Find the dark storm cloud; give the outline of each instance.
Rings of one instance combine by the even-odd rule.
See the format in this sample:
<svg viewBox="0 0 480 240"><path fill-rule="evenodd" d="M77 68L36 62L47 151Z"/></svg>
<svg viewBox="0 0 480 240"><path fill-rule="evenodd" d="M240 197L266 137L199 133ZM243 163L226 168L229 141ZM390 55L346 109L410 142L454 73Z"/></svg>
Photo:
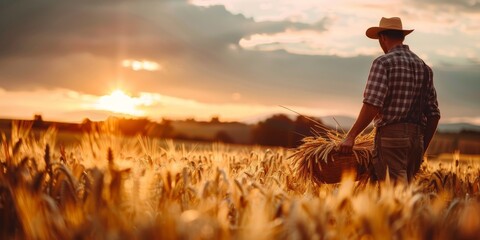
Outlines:
<svg viewBox="0 0 480 240"><path fill-rule="evenodd" d="M242 15L231 14L222 6L215 6L207 8L190 5L185 1L148 1L68 1L58 0L32 1L10 1L2 2L0 13L0 86L7 89L22 89L34 87L64 87L92 93L101 93L101 87L121 75L128 79L135 79L135 83L124 83L138 90L152 90L160 89L172 94L181 88L190 87L201 91L210 90L221 90L229 83L219 84L237 78L243 81L242 72L237 71L263 53L250 53L232 52L231 46L238 46L239 39L257 33L270 33L281 32L288 28L323 30L322 21L312 25L285 21L275 22L257 22ZM167 73L143 73L131 72L117 68L119 64L124 58L135 59L149 59L159 61L167 61ZM160 81L167 81L169 86L158 86Z"/></svg>
<svg viewBox="0 0 480 240"><path fill-rule="evenodd" d="M32 1L10 1L3 3L0 12L0 29L2 37L0 41L0 52L2 57L43 54L48 55L87 52L104 56L116 56L122 48L129 52L143 56L167 52L177 54L176 50L191 50L198 47L211 46L224 47L229 44L236 44L242 37L255 33L269 33L280 32L288 28L303 29L314 28L322 30L322 25L311 25L300 23L286 22L265 22L257 23L240 15L232 15L222 6L215 6L206 8L190 5L185 1L151 1L147 0L129 1L70 1L58 0Z"/></svg>

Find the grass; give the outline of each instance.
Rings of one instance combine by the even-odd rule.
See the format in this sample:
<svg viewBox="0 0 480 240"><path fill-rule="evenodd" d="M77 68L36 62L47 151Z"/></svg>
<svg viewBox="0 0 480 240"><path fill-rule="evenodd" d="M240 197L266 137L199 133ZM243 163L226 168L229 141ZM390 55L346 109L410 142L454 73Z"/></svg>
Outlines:
<svg viewBox="0 0 480 240"><path fill-rule="evenodd" d="M413 185L406 187L394 186L388 182L379 184L353 180L352 175L346 175L340 184L320 185L296 175L293 162L289 157L292 152L282 148L266 148L255 146L239 146L219 144L178 144L174 141L145 138L125 138L115 133L115 126L110 126L102 131L83 136L79 144L64 146L55 145L57 132L52 129L36 137L32 136L28 126L16 125L9 138L3 137L0 155L0 239L238 239L477 239L480 233L480 167L474 160L461 165L454 161L440 163L426 160Z"/></svg>

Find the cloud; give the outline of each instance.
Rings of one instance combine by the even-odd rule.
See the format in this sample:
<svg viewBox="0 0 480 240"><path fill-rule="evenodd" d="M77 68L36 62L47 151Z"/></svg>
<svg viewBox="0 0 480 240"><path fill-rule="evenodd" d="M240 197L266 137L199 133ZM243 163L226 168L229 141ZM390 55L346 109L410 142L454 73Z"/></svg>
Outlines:
<svg viewBox="0 0 480 240"><path fill-rule="evenodd" d="M146 60L136 60L126 59L122 61L122 66L126 68L129 68L135 71L139 71L143 70L148 71L157 71L162 69L162 66L155 62Z"/></svg>
<svg viewBox="0 0 480 240"><path fill-rule="evenodd" d="M92 95L84 94L75 91L64 89L54 89L48 90L44 89L32 91L9 91L0 89L0 107L2 110L2 117L9 117L14 118L27 119L31 117L35 114L44 114L48 115L46 119L48 120L57 113L75 110L76 111L89 110L91 105L95 102L96 98Z"/></svg>
<svg viewBox="0 0 480 240"><path fill-rule="evenodd" d="M480 72L478 65L462 66L455 66L450 65L437 69L434 68L434 77L438 95L439 97L439 103L441 110L443 109L444 116L449 117L461 116L468 117L480 116L480 110L478 106L480 99L479 95L478 95L480 83Z"/></svg>
<svg viewBox="0 0 480 240"><path fill-rule="evenodd" d="M287 21L274 21L258 22L244 16L230 13L223 6L201 7L190 5L183 1L143 1L143 5L136 1L106 1L101 3L91 2L70 2L52 1L34 2L33 7L27 4L12 3L8 10L9 21L0 21L6 27L9 38L1 40L0 49L0 86L10 90L45 88L66 88L97 95L105 94L119 85L133 92L149 90L184 98L193 98L204 102L239 101L231 98L231 92L237 92L242 95L241 101L246 103L285 104L296 104L318 100L317 93L332 83L316 83L319 77L330 79L338 78L335 72L327 69L339 64L353 65L356 59L337 62L335 58L325 57L312 58L292 57L288 53L281 51L266 54L255 51L247 51L237 46L241 39L254 34L270 34L292 29L296 31L323 31L322 21L310 24ZM139 71L129 71L121 66L123 59L147 59L152 62L161 62L166 70L157 72ZM296 98L297 94L310 95L306 100ZM285 87L298 90L284 94ZM283 65L289 67L282 70L273 70ZM352 79L353 74L344 78L348 81Z"/></svg>
<svg viewBox="0 0 480 240"><path fill-rule="evenodd" d="M8 90L31 90L41 88L48 88L52 89L59 88L65 88L97 94L105 93L110 88L114 87L117 78L116 74L120 64L105 58L98 57L89 53L76 53L78 54L61 55L45 57L41 56L33 56L29 57L23 56L12 56L9 58L0 59L0 86Z"/></svg>
<svg viewBox="0 0 480 240"><path fill-rule="evenodd" d="M131 104L130 108L122 108L120 112L110 104L104 108L105 99L115 97L115 94L100 96L87 94L67 89L24 91L5 91L0 88L0 107L3 113L1 117L5 117L21 119L31 119L34 114L41 114L45 120L79 122L86 118L96 121L104 120L110 116L126 117L145 116L157 122L162 118L177 119L194 118L198 120L208 120L213 116L220 116L223 121L245 121L250 122L275 113L294 114L278 105L233 103L206 103L191 99L186 99L163 95L158 93L144 92L132 96L124 94L117 96L123 104ZM335 100L322 106L312 107L293 105L287 105L287 107L305 115L318 116L344 115L350 117L355 117L361 103L353 104ZM467 122L478 124L480 113L476 111L470 111L472 106L465 105L458 101L451 101L450 96L441 92L440 108L445 109L447 105L454 105L455 110L448 113L443 112L442 122ZM450 81L453 86L455 79L443 79L439 82ZM472 89L469 93L471 98L476 98Z"/></svg>
<svg viewBox="0 0 480 240"><path fill-rule="evenodd" d="M190 50L203 46L214 45L218 47L224 47L230 43L236 43L245 35L252 33L268 33L281 31L287 28L303 29L312 28L322 29L321 25L313 25L287 21L257 23L240 15L234 15L230 13L222 6L216 6L205 8L193 6L184 1L177 0L163 1L140 0L136 1L67 1L57 0L35 1L31 0L20 3L13 1L1 10L0 20L3 33L6 37L1 39L1 51L3 57L11 55L29 55L36 54L49 55L87 52L113 58L119 54L149 55L160 52L167 55L180 53L184 50Z"/></svg>
<svg viewBox="0 0 480 240"><path fill-rule="evenodd" d="M439 94L448 110L444 111L447 117L450 111L462 116L470 114L479 115L479 109L470 102L479 102L476 97L461 92L478 91L479 35L474 34L478 16L475 11L460 14L461 5L448 7L446 12L439 11L435 4L421 5L403 1L295 1L264 1L260 4L253 0L211 1L203 6L197 6L181 0L93 1L30 0L20 1L4 1L0 11L0 87L8 93L59 89L70 89L83 95L102 96L119 87L137 95L143 92L191 100L205 104L234 104L271 106L286 105L340 112L347 108L349 113L355 115L361 101L363 89L371 62L380 51L378 43L365 38L364 31L369 26L377 24L380 16L399 15L404 19L405 26L417 29L407 40L412 49L434 66ZM149 68L151 62L159 65L157 71L133 71ZM457 105L466 106L461 108L447 104L452 100ZM467 66L462 71L450 66ZM453 78L457 79L455 85L448 81ZM131 60L125 68L123 60ZM224 4L211 6L214 2ZM391 5L400 6L392 10Z"/></svg>
<svg viewBox="0 0 480 240"><path fill-rule="evenodd" d="M480 12L480 1L476 0L428 0L420 1L408 0L411 2L417 4L415 5L432 6L439 8L444 8L442 9L448 8L453 9L458 11L479 12Z"/></svg>
<svg viewBox="0 0 480 240"><path fill-rule="evenodd" d="M262 115L286 111L277 105L230 103L209 103L201 102L191 99L186 99L148 92L143 92L131 96L119 91L114 92L108 95L98 96L65 89L25 91L3 91L0 87L0 108L4 111L1 117L6 117L24 119L29 119L35 114L40 114L47 120L56 120L72 122L81 122L85 117L94 120L105 120L108 116L137 117L146 116L153 120L159 120L163 118L183 119L192 117L198 120L208 120L213 116L221 116L222 120L233 121L248 119ZM328 110L317 108L311 108L299 106L289 106L297 111L306 114L322 114L335 113L334 109ZM125 106L122 108L116 108L121 105ZM234 97L239 95L233 93Z"/></svg>
<svg viewBox="0 0 480 240"><path fill-rule="evenodd" d="M207 8L190 5L185 1L151 1L147 0L131 1L50 1L12 1L0 10L0 27L3 31L0 40L0 86L9 89L48 87L63 87L96 94L105 93L119 82L135 91L144 89L165 90L177 90L183 86L198 87L199 91L210 89L217 90L225 84L230 85L231 77L232 58L236 53L234 48L242 38L251 34L281 32L288 28L295 29L312 29L321 30L321 24L313 25L287 21L258 23L241 15L233 15L220 5ZM120 68L124 59L147 59L151 62L161 62L169 71L159 74L141 72L135 73ZM229 86L229 92L234 91L235 86ZM164 81L170 85L166 89L163 85Z"/></svg>
<svg viewBox="0 0 480 240"><path fill-rule="evenodd" d="M270 34L256 34L243 39L239 41L240 46L246 49L263 51L282 50L295 54L312 55L322 55L344 57L354 57L362 55L379 55L381 51L378 47L359 47L355 46L354 42L348 41L337 41L331 37L326 37L326 33L321 33L314 31L304 30L300 31L294 30L286 30L285 32Z"/></svg>
<svg viewBox="0 0 480 240"><path fill-rule="evenodd" d="M301 12L302 17L294 19L299 22L312 23L322 18L322 25L325 30L320 33L324 36L320 42L316 36L313 41L321 43L320 45L313 45L306 41L297 41L296 48L309 49L308 54L336 54L340 56L355 56L359 54L377 54L370 48L366 51L365 46L369 45L363 34L366 28L377 24L381 16L400 16L404 21L404 27L416 29L414 36L418 33L425 33L429 35L430 40L448 38L452 39L451 43L462 48L460 51L473 51L476 56L480 56L480 51L472 45L480 40L480 11L475 10L479 2L473 1L424 1L402 0L378 1L373 0L355 1L301 1L293 2L285 0L272 1L268 0L256 1L258 6L265 4L270 7L264 10L253 7L252 1L238 0L214 0L205 1L200 0L192 2L202 5L213 4L223 4L232 12L245 14L259 21L273 14L280 20L290 19ZM255 37L262 36L268 36L273 43L257 48L258 50L269 49L284 49L293 53L291 45L282 44L278 37L289 34L285 31L271 34L256 34ZM433 61L439 61L435 56L431 56L433 49L426 53ZM428 48L430 43L421 41L419 46ZM466 13L465 8L470 8ZM390 6L399 6L394 8Z"/></svg>
<svg viewBox="0 0 480 240"><path fill-rule="evenodd" d="M450 123L469 123L477 125L480 125L480 117L458 117L456 118L452 118L445 121L445 122Z"/></svg>

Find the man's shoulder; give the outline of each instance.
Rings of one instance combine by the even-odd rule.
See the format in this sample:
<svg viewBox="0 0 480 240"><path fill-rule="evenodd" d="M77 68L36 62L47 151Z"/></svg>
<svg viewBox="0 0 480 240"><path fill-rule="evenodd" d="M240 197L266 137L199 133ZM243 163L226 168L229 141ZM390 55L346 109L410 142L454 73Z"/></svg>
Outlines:
<svg viewBox="0 0 480 240"><path fill-rule="evenodd" d="M374 59L373 64L376 65L384 65L389 63L392 59L392 57L390 53L386 53L388 54L384 54Z"/></svg>
<svg viewBox="0 0 480 240"><path fill-rule="evenodd" d="M377 57L375 60L375 61L382 62L386 62L394 60L396 58L400 57L405 54L399 51L391 51L389 52Z"/></svg>
<svg viewBox="0 0 480 240"><path fill-rule="evenodd" d="M408 46L404 45L405 46L400 48L400 47L393 50L389 52L379 56L373 61L374 64L378 64L382 65L387 66L393 65L406 59L411 59L415 61L422 62L424 61L408 48Z"/></svg>
<svg viewBox="0 0 480 240"><path fill-rule="evenodd" d="M389 56L387 54L389 53L385 54L379 56L375 58L374 62L384 62L384 61L388 60Z"/></svg>

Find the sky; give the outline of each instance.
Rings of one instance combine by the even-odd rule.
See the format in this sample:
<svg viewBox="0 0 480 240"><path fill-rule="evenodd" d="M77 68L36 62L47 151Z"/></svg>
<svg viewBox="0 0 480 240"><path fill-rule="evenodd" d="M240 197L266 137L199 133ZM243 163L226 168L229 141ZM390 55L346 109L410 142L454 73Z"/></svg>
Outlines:
<svg viewBox="0 0 480 240"><path fill-rule="evenodd" d="M86 118L102 120L111 115L130 117L146 117L152 120L193 118L204 121L216 116L225 121L249 121L276 113L290 113L284 106L306 115L317 116L339 115L356 117L362 104L364 87L372 61L383 53L377 41L366 38L365 31L368 27L377 26L381 17L401 17L405 29L416 29L405 40L406 45L432 67L443 123L458 122L480 123L480 1L476 0L342 0L337 1L309 0L120 0L88 1L58 0L1 0L0 5L0 118L33 119L34 114L41 114L44 120L78 122Z"/></svg>

